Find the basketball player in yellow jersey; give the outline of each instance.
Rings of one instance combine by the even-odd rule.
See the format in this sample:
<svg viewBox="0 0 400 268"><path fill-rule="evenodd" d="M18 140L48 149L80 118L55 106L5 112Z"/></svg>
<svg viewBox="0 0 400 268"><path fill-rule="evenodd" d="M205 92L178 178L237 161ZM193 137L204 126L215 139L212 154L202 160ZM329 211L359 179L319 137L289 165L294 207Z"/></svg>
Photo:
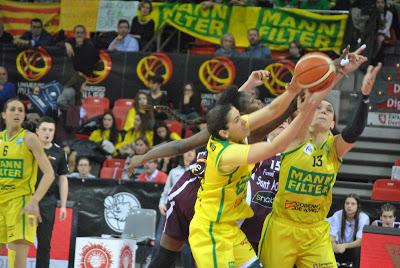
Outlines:
<svg viewBox="0 0 400 268"><path fill-rule="evenodd" d="M29 245L33 243L35 238L37 221L41 221L39 209L39 202L45 194L54 179L54 173L51 165L45 154L40 142L36 135L22 128L22 124L25 117L25 110L22 102L16 99L10 99L4 106L2 117L5 121L6 129L0 133L0 250L3 244L7 244L8 248L8 257L9 267L14 268L21 268L26 267L26 261ZM35 193L34 187L36 183L38 165L43 172L43 177Z"/></svg>
<svg viewBox="0 0 400 268"><path fill-rule="evenodd" d="M208 267L261 267L255 253L243 232L239 229L238 221L252 216L253 212L245 200L248 179L249 180L255 163L268 158L285 149L289 142L295 137L310 114L315 110L318 104L311 95L308 94L298 116L287 129L282 132L272 143L260 142L249 145L242 142L249 134L253 130L267 123L269 110L268 106L248 115L240 116L239 111L231 105L218 105L207 114L207 126L211 136L207 145L208 156L205 177L199 190L195 208L195 214L190 224L189 242L198 268ZM294 98L297 92L291 92Z"/></svg>
<svg viewBox="0 0 400 268"><path fill-rule="evenodd" d="M281 154L281 161L279 181L279 188L274 200L272 213L268 215L264 223L259 249L259 258L264 267L283 267L291 268L295 265L299 268L311 267L320 268L337 267L329 235L329 223L325 220L330 208L332 200L332 189L341 164L341 159L352 147L355 141L361 134L366 124L368 112L368 99L377 74L381 66L374 68L370 66L363 80L361 89L363 96L359 104L353 123L345 128L340 135L333 136L330 131L334 126L334 111L332 105L326 101L322 101L314 115L311 122L306 122L303 127L307 130L293 141L285 152ZM352 70L366 61L365 57L357 56L354 63L347 67Z"/></svg>

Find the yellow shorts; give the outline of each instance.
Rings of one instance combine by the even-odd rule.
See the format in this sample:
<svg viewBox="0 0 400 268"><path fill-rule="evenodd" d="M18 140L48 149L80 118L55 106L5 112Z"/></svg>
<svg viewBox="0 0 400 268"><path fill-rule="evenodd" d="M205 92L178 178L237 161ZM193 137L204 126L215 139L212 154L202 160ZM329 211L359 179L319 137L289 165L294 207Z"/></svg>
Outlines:
<svg viewBox="0 0 400 268"><path fill-rule="evenodd" d="M197 218L194 216L190 224L189 237L189 242L197 267L200 268L207 267L205 268L215 267L222 268L245 267L257 260L255 252L244 234L240 229L236 223L218 223L206 221L202 219Z"/></svg>
<svg viewBox="0 0 400 268"><path fill-rule="evenodd" d="M286 267L291 268L295 265L299 268L336 268L337 266L329 234L329 223L325 221L319 222L315 224L303 225L285 219L274 217L273 212L267 216L264 222L263 230L261 236L258 255L263 266L266 267Z"/></svg>
<svg viewBox="0 0 400 268"><path fill-rule="evenodd" d="M28 242L33 243L36 235L36 231L37 225L36 220L33 225L29 224L29 219L27 215L22 213L22 211L25 206L30 200L32 196L23 196L16 198L0 204L0 244L7 244L17 240L24 240Z"/></svg>

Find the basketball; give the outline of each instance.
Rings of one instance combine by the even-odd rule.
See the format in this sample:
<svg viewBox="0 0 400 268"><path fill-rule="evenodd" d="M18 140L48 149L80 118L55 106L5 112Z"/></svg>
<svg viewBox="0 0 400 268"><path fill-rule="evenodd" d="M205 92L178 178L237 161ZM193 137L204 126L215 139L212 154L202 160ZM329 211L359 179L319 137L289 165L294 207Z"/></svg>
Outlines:
<svg viewBox="0 0 400 268"><path fill-rule="evenodd" d="M307 88L311 92L315 92L320 91L325 89L332 84L336 74L336 70L335 66L333 62L328 56L323 53L317 52L308 53L299 59L295 67L294 74L296 78L296 82L303 88Z"/></svg>

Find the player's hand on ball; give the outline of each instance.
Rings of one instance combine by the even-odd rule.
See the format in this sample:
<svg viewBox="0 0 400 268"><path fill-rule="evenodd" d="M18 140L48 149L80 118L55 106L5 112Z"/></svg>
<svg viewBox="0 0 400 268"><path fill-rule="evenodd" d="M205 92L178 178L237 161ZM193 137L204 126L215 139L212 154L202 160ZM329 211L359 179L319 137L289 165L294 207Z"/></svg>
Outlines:
<svg viewBox="0 0 400 268"><path fill-rule="evenodd" d="M363 95L365 95L369 96L371 92L376 79L376 77L382 66L382 64L381 63L377 63L379 64L375 67L371 65L369 66L365 75L362 82L361 90Z"/></svg>

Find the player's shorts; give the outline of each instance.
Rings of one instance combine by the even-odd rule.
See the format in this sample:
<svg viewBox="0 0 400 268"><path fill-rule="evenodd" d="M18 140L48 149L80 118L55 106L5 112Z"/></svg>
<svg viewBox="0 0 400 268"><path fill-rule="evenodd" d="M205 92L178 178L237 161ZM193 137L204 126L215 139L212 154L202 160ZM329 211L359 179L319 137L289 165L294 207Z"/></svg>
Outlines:
<svg viewBox="0 0 400 268"><path fill-rule="evenodd" d="M295 263L298 268L336 268L337 266L332 246L329 231L330 229L328 221L323 221L313 224L303 224L280 218L274 216L272 211L267 217L264 223L260 241L258 255L264 267L293 267Z"/></svg>
<svg viewBox="0 0 400 268"><path fill-rule="evenodd" d="M246 267L258 260L256 254L243 232L241 231L236 222L228 223L218 223L207 221L198 217L194 216L190 224L190 229L189 242L193 256L195 260L197 267L201 268L218 267L227 267L231 268L236 267Z"/></svg>
<svg viewBox="0 0 400 268"><path fill-rule="evenodd" d="M34 224L30 224L28 215L22 213L23 209L30 200L32 196L22 196L0 204L0 244L5 244L10 243L17 240L24 240L28 242L33 243L36 235L37 224L35 219Z"/></svg>
<svg viewBox="0 0 400 268"><path fill-rule="evenodd" d="M174 186L168 196L167 208L166 217L166 222L164 230L164 233L173 238L183 241L187 241L189 236L189 226L194 214L194 208L197 197L197 192L201 185L200 180L195 177L193 177L187 180L179 180Z"/></svg>

